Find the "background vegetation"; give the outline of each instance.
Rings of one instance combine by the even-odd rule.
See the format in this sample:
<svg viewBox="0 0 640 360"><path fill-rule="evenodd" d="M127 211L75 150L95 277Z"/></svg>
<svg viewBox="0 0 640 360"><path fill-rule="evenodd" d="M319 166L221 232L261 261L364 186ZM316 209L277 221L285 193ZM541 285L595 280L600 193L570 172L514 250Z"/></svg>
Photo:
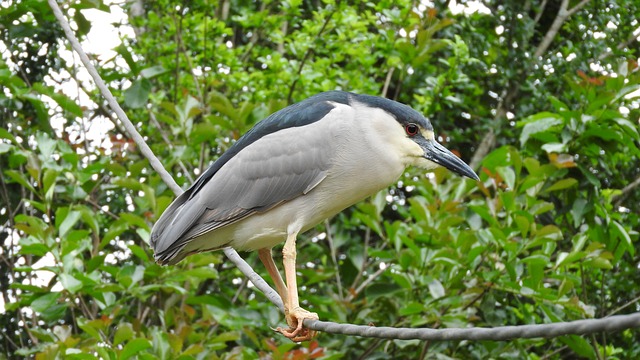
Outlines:
<svg viewBox="0 0 640 360"><path fill-rule="evenodd" d="M411 105L431 119L442 142L479 170L480 184L440 170L427 174L412 168L396 185L308 232L299 243L299 271L304 303L324 320L384 326L435 327L495 326L567 321L640 311L640 241L639 93L638 46L640 4L636 1L436 1L239 1L134 1L108 6L99 1L73 0L62 4L81 39L92 29L89 8L107 12L123 7L129 18L119 25L121 41L112 55L96 57L101 73L156 153L182 186L187 186L241 134L273 111L322 91L336 89L385 96ZM0 199L0 285L4 307L0 315L0 358L73 359L175 359L450 358L639 358L638 331L505 342L430 342L364 339L323 333L313 342L294 344L269 330L284 321L282 315L219 252L196 255L174 267L154 265L148 243L150 227L174 197L121 129L113 115L72 56L47 3L40 0L14 0L0 4ZM245 254L258 272L267 275L254 254ZM106 139L90 135L108 129Z"/></svg>

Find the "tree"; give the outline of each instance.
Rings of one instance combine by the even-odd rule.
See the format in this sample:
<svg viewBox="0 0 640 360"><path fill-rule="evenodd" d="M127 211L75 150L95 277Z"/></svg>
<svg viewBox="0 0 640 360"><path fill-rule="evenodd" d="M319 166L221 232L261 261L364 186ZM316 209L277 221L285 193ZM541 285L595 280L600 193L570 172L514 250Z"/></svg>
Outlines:
<svg viewBox="0 0 640 360"><path fill-rule="evenodd" d="M639 137L638 5L632 2L557 1L461 2L467 12L452 12L449 2L428 6L418 2L248 1L135 2L124 5L136 37L123 39L112 59L100 59L100 71L146 140L181 185L186 186L239 136L271 112L321 91L336 89L387 96L411 105L431 118L441 141L480 168L481 184L455 177L440 169L427 175L412 169L394 186L310 231L298 246L303 297L324 320L383 326L440 327L493 326L565 321L639 311L638 279ZM78 64L61 60L63 36L44 2L22 0L0 8L3 48L0 66L1 103L0 158L2 269L8 276L0 281L4 302L2 347L8 358L196 358L201 357L346 358L525 357L635 357L640 351L634 332L507 342L449 342L385 341L323 334L313 342L295 345L268 331L283 318L219 252L194 255L175 267L156 266L147 243L150 227L174 197L127 136L99 94L78 75ZM104 4L72 1L63 10L75 23L77 36L85 36L93 24L83 14L88 7L108 11ZM108 141L92 141L86 134L90 123L98 120L112 123ZM69 84L91 99L91 104L65 92ZM264 276L254 253L245 258Z"/></svg>

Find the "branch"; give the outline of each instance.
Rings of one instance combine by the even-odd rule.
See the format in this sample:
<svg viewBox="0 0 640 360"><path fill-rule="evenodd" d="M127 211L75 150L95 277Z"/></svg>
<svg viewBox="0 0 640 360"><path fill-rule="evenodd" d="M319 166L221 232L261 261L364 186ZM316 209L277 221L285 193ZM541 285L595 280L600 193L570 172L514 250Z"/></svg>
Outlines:
<svg viewBox="0 0 640 360"><path fill-rule="evenodd" d="M149 160L152 167L160 176L163 181L176 195L180 195L183 191L157 158L117 102L82 48L57 4L55 0L48 0L49 5L64 31L67 38L71 43L74 50L79 56L82 62L111 108L124 125L127 131L145 157ZM236 251L230 248L225 248L224 253L254 284L261 291L268 297L271 302L283 309L282 302L278 294L256 273L251 268L238 254Z"/></svg>
<svg viewBox="0 0 640 360"><path fill-rule="evenodd" d="M297 84L300 78L301 73L306 62L310 55L313 50L312 46L309 46L303 57L302 61L301 61L297 71L296 78L291 85L289 91L287 98L287 103L290 104L292 103L292 98ZM328 25L332 17L338 9L336 8L328 15L323 24L321 28L316 35L316 40L318 40Z"/></svg>
<svg viewBox="0 0 640 360"><path fill-rule="evenodd" d="M325 231L326 237L330 250L331 259L334 264L335 268L335 274L338 290L338 296L341 302L344 298L343 288L340 273L340 269L339 264L337 258L337 252L333 240L333 236L331 232L331 227L329 221L326 219L324 223L325 227Z"/></svg>
<svg viewBox="0 0 640 360"><path fill-rule="evenodd" d="M569 0L562 0L561 6L556 17L553 22L551 26L545 35L545 36L534 52L534 57L541 57L548 48L561 28L566 19L578 11L587 4L591 0L583 0L578 4L572 8L568 10Z"/></svg>
<svg viewBox="0 0 640 360"><path fill-rule="evenodd" d="M506 92L507 96L498 107L492 123L492 128L488 130L483 137L469 164L472 169L478 169L482 160L493 148L496 142L496 130L500 125L506 111L509 107L520 91L520 88L525 81L516 79ZM534 52L534 62L546 52L567 18L578 11L587 4L590 0L583 0L571 9L568 10L569 0L562 0L561 6L551 26ZM526 69L520 73L520 77L526 76L528 71ZM536 23L540 18L536 17ZM543 12L542 8L539 15Z"/></svg>
<svg viewBox="0 0 640 360"><path fill-rule="evenodd" d="M110 107L114 111L125 127L130 136L135 142L144 156L149 160L152 167L175 194L181 194L182 190L177 184L171 176L164 168L162 164L153 153L135 127L128 118L100 76L81 46L63 15L55 0L47 0L65 33L66 37L71 43L73 49L79 56L83 64L93 79L96 85L106 99Z"/></svg>
<svg viewBox="0 0 640 360"><path fill-rule="evenodd" d="M588 334L605 331L620 331L626 329L640 327L640 312L627 315L618 315L600 319L579 320L568 322L545 324L510 326L505 326L490 328L452 328L438 329L420 328L422 329L364 326L345 324L341 324L308 319L304 321L305 327L315 330L336 334L391 339L411 340L410 339L443 341L460 340L481 340L504 341L519 338L550 338L573 334L577 335Z"/></svg>
<svg viewBox="0 0 640 360"><path fill-rule="evenodd" d="M631 193L636 187L640 186L640 177L639 177L634 180L634 181L630 183L621 190L621 193L614 197L615 201L614 205L616 206L620 206L623 200L627 198L630 192Z"/></svg>

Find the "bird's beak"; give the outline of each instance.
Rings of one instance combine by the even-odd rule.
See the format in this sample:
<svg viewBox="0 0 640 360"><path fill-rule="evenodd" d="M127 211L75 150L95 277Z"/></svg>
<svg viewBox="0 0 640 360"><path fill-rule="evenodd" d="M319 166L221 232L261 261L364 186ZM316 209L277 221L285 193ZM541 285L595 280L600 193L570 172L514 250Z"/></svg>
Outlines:
<svg viewBox="0 0 640 360"><path fill-rule="evenodd" d="M420 145L424 149L425 153L424 157L429 160L442 166L456 173L470 178L477 181L480 180L477 174L473 171L471 167L435 140L430 140L424 139Z"/></svg>

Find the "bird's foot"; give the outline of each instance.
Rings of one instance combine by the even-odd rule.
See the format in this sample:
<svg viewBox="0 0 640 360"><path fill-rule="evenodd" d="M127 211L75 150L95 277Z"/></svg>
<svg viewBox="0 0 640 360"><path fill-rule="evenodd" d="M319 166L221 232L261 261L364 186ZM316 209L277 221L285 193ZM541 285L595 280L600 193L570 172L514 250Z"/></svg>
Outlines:
<svg viewBox="0 0 640 360"><path fill-rule="evenodd" d="M277 328L275 330L295 342L299 342L311 340L312 338L316 336L317 332L313 330L304 327L303 323L305 319L319 320L317 313L313 313L299 307L285 313L286 320L289 326L289 329Z"/></svg>

